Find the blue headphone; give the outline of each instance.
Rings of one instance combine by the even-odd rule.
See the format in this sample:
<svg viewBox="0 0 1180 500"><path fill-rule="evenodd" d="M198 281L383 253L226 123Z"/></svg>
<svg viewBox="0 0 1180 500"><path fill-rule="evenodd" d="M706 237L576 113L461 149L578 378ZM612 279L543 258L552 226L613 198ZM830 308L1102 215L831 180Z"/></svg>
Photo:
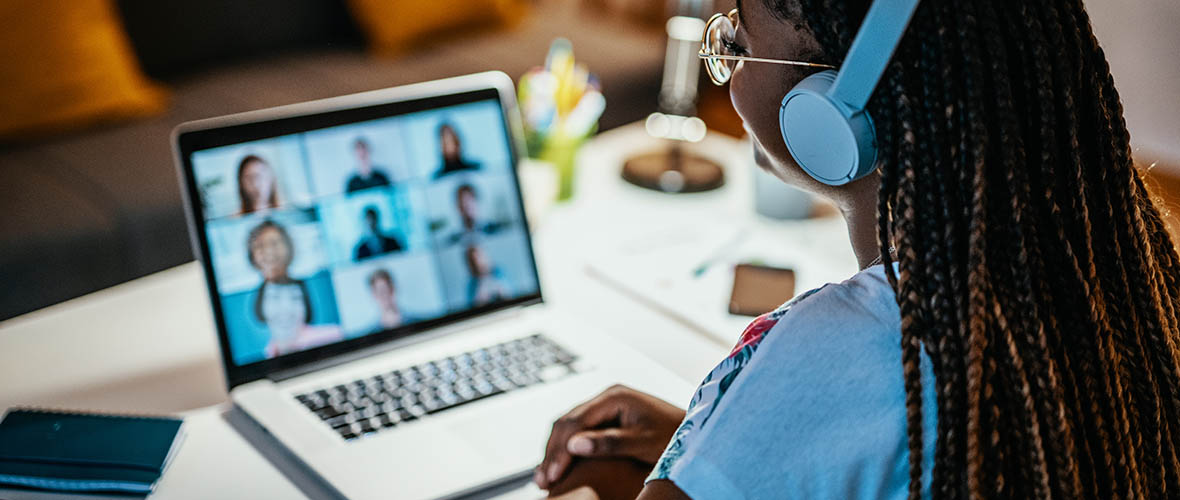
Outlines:
<svg viewBox="0 0 1180 500"><path fill-rule="evenodd" d="M920 0L874 0L839 72L827 70L809 76L801 81L783 98L779 112L780 131L790 153L803 170L818 181L830 185L841 185L866 176L874 170L877 156L876 132L871 118L864 108L901 39Z"/></svg>

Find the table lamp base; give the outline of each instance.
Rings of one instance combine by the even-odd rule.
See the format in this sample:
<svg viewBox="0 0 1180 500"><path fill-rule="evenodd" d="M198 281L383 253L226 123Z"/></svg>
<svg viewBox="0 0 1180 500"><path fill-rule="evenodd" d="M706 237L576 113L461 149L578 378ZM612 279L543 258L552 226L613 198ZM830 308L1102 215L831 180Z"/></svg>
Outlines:
<svg viewBox="0 0 1180 500"><path fill-rule="evenodd" d="M663 151L640 153L626 160L623 165L622 178L630 183L645 188L668 193L691 193L708 191L722 187L725 182L723 169L718 163L700 156L686 151L678 144L674 143L671 147Z"/></svg>

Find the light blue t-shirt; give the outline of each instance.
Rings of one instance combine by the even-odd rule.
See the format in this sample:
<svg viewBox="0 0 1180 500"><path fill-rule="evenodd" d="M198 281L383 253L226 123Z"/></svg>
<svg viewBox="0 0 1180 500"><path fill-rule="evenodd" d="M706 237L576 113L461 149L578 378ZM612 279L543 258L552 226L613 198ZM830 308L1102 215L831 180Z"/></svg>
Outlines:
<svg viewBox="0 0 1180 500"><path fill-rule="evenodd" d="M813 499L905 499L908 493L909 468L904 383L901 360L899 308L880 264L860 272L848 280L804 293L775 311L753 321L732 353L709 373L693 397L686 417L647 480L669 479L694 500L788 498ZM936 395L930 359L922 352L924 498L928 499L936 434Z"/></svg>

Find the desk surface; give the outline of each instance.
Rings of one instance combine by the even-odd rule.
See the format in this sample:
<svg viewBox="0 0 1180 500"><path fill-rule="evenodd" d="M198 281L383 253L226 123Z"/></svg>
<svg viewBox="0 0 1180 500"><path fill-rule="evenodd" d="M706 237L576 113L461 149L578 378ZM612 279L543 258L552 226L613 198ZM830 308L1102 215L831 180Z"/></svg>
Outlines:
<svg viewBox="0 0 1180 500"><path fill-rule="evenodd" d="M226 399L214 326L199 264L191 263L30 314L0 324L0 381L0 408L19 405L185 414L188 436L179 455L151 498L302 498L306 495L225 421ZM727 187L711 193L675 196L645 191L625 184L616 177L622 158L631 152L658 147L635 125L603 133L585 147L579 158L578 194L572 202L547 208L540 216L531 212L542 282L548 302L557 310L580 319L617 338L691 382L697 381L727 352L733 340L707 336L586 276L586 264L620 226L691 221L703 217L753 220L747 151L740 142L721 136L711 136L693 148L728 165ZM837 218L821 224L821 231L841 237L843 224ZM40 498L28 492L0 491L0 499ZM849 251L838 249L836 257L847 256L847 268L854 269Z"/></svg>

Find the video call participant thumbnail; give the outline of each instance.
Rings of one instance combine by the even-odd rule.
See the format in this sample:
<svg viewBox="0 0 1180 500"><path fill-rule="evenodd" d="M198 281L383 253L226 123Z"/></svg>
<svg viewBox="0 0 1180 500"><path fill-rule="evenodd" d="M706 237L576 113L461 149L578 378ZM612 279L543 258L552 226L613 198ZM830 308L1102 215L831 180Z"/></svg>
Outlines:
<svg viewBox="0 0 1180 500"><path fill-rule="evenodd" d="M508 298L510 294L503 278L502 274L488 255L480 246L471 245L465 251L465 258L470 277L469 286L469 300L473 308Z"/></svg>
<svg viewBox="0 0 1180 500"><path fill-rule="evenodd" d="M366 139L358 137L353 144L353 150L356 167L356 172L347 180L346 192L350 194L367 189L376 187L391 186L391 181L384 168L374 166L371 161L371 146Z"/></svg>
<svg viewBox="0 0 1180 500"><path fill-rule="evenodd" d="M304 281L292 278L289 274L289 268L294 256L294 248L291 237L282 226L271 220L266 220L251 230L247 240L249 262L262 274L263 280L255 294L253 310L256 319L266 326L270 337L265 349L265 355L269 358L337 341L343 338L342 331L335 325L311 325L314 312L310 298L310 291Z"/></svg>
<svg viewBox="0 0 1180 500"><path fill-rule="evenodd" d="M372 329L375 331L386 330L398 327L405 323L410 322L402 312L398 304L396 286L392 275L386 269L377 269L370 274L368 281L371 295L378 309L378 324Z"/></svg>
<svg viewBox="0 0 1180 500"><path fill-rule="evenodd" d="M266 160L259 156L251 154L244 157L239 163L237 174L240 209L239 214L243 214L277 208L279 205L277 183L277 177L273 168Z"/></svg>
<svg viewBox="0 0 1180 500"><path fill-rule="evenodd" d="M355 247L354 260L359 261L372 257L403 250L403 246L397 238L389 235L383 234L380 227L380 213L374 205L368 205L363 212L364 223L362 225L364 233Z"/></svg>
<svg viewBox="0 0 1180 500"><path fill-rule="evenodd" d="M435 175L436 179L452 173L479 169L479 164L463 159L462 142L454 126L444 122L438 129L442 165Z"/></svg>
<svg viewBox="0 0 1180 500"><path fill-rule="evenodd" d="M477 243L479 235L487 235L494 234L506 225L504 222L482 221L480 214L480 201L478 191L470 184L464 183L457 187L455 193L456 208L460 216L460 222L462 227L448 238L448 244L464 243L469 245Z"/></svg>

